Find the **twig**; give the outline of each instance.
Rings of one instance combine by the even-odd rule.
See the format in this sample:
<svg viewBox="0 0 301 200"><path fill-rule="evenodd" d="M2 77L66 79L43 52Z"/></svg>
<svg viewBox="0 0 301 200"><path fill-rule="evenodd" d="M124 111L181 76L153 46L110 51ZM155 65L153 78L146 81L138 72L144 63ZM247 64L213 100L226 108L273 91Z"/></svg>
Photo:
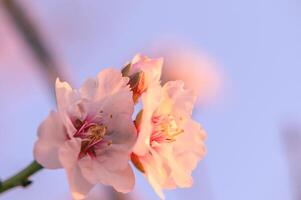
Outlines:
<svg viewBox="0 0 301 200"><path fill-rule="evenodd" d="M29 180L29 177L43 168L42 166L35 161L32 162L32 163L22 170L13 176L2 182L0 182L0 193L2 193L15 187L16 187L20 186L25 187L29 186L32 182L33 181Z"/></svg>

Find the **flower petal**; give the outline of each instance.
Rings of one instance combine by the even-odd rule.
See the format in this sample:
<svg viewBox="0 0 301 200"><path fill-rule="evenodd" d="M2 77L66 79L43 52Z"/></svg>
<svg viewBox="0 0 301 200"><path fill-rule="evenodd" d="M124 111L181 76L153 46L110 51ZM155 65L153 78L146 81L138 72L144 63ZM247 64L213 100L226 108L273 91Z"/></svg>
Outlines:
<svg viewBox="0 0 301 200"><path fill-rule="evenodd" d="M114 115L123 115L130 116L133 114L134 108L134 103L132 99L132 93L129 88L127 88L106 97L102 103L102 109L105 113ZM107 117L109 116L108 114Z"/></svg>
<svg viewBox="0 0 301 200"><path fill-rule="evenodd" d="M92 188L87 196L86 196L85 200L110 200L112 199L112 197L111 193L108 193L108 188L103 186L104 185L98 184L94 186L93 189ZM101 196L101 199L100 198Z"/></svg>
<svg viewBox="0 0 301 200"><path fill-rule="evenodd" d="M79 138L73 138L71 139L66 141L60 148L58 152L59 154L59 159L62 165L65 169L69 169L74 167L76 165L80 151L81 147L81 139Z"/></svg>
<svg viewBox="0 0 301 200"><path fill-rule="evenodd" d="M162 87L158 84L155 83L150 86L146 92L142 94L143 112L141 122L142 125L139 132L138 138L133 150L134 153L141 156L147 153L149 148L151 133L152 133L152 129L151 120L154 112L157 108L160 103L162 93L161 88Z"/></svg>
<svg viewBox="0 0 301 200"><path fill-rule="evenodd" d="M59 150L59 158L62 164L65 169L67 174L68 180L72 193L73 198L77 200L82 199L83 199L93 186L93 184L88 181L83 175L82 172L77 163L78 161L78 156L80 151L81 145L81 139L79 138L72 138L71 140L67 140L62 146Z"/></svg>
<svg viewBox="0 0 301 200"><path fill-rule="evenodd" d="M162 189L167 178L169 171L168 167L165 165L163 159L158 155L156 151L152 150L151 151L152 153L144 157L140 160L142 163L145 170L145 174L149 182L153 188L154 190L160 198L161 199L165 199Z"/></svg>
<svg viewBox="0 0 301 200"><path fill-rule="evenodd" d="M206 153L206 150L204 142L206 135L205 131L202 128L198 123L193 120L189 119L183 127L184 133L180 134L177 139L173 144L174 152L178 166L182 166L182 168L185 168L187 172L188 173L195 169L196 166L199 161L203 158Z"/></svg>
<svg viewBox="0 0 301 200"><path fill-rule="evenodd" d="M127 77L122 77L122 76L121 72L115 69L111 68L108 68L103 70L98 74L96 79L90 79L86 80L80 89L80 93L83 98L86 98L92 100L100 100L108 95L113 94L124 89L126 90L130 87L127 84L129 80Z"/></svg>
<svg viewBox="0 0 301 200"><path fill-rule="evenodd" d="M132 118L134 108L134 104L131 96L131 92L125 90L116 93L112 95L106 97L102 100L97 102L101 107L99 108L90 103L90 113L95 113L91 115L96 116L91 120L95 123L105 124L107 126L107 130L108 134L104 138L110 145L110 149L117 147L117 151L123 150L127 156L128 156L136 140L137 136L136 130ZM107 152L107 147L102 147L103 151ZM102 117L97 117L97 112L101 116Z"/></svg>
<svg viewBox="0 0 301 200"><path fill-rule="evenodd" d="M143 71L144 73L146 86L150 85L152 83L161 81L160 80L163 62L163 59L161 58L155 59L151 59L145 56L138 54L133 58L132 63L131 70L131 74L134 74L140 71Z"/></svg>
<svg viewBox="0 0 301 200"><path fill-rule="evenodd" d="M68 180L72 194L72 195L75 200L79 200L84 199L89 192L93 187L94 185L87 181L83 175L80 168L79 169L78 165L75 165L75 166L69 169L66 169Z"/></svg>
<svg viewBox="0 0 301 200"><path fill-rule="evenodd" d="M69 106L73 104L75 102L79 100L79 96L77 92L71 88L71 86L66 82L61 82L57 77L55 85L56 97L58 109L60 111L67 111Z"/></svg>
<svg viewBox="0 0 301 200"><path fill-rule="evenodd" d="M134 174L129 163L125 169L112 172L110 171L105 171L108 173L103 173L103 174L99 172L98 175L104 184L113 186L115 190L119 191L117 192L127 193L133 190L134 185L135 183L135 179Z"/></svg>
<svg viewBox="0 0 301 200"><path fill-rule="evenodd" d="M184 89L184 82L180 81L168 81L163 87L164 94L166 94L166 99L170 100L172 104L172 113L175 117L177 116L186 118L190 118L191 114L192 114L193 106L196 100L196 96L194 95L192 90L190 90Z"/></svg>
<svg viewBox="0 0 301 200"><path fill-rule="evenodd" d="M85 81L80 88L80 94L83 99L93 99L96 93L97 87L98 89L98 84L97 79L93 78L89 78L86 80Z"/></svg>
<svg viewBox="0 0 301 200"><path fill-rule="evenodd" d="M120 192L126 193L131 191L133 188L135 182L135 178L132 170L129 164L127 164L125 168L120 170L112 170L108 169L96 160L92 160L90 157L86 157L82 159L81 159L79 164L83 174L87 180L88 180L93 183L97 183L98 182L103 184L106 185L114 187L114 189ZM112 161L111 165L115 165L117 164Z"/></svg>
<svg viewBox="0 0 301 200"><path fill-rule="evenodd" d="M112 118L104 118L105 123L108 127L108 132L109 134L104 138L112 142L112 146L118 145L119 146L124 149L128 149L130 152L136 141L137 137L136 129L132 120L131 115L112 114Z"/></svg>
<svg viewBox="0 0 301 200"><path fill-rule="evenodd" d="M116 93L105 97L101 100L98 100L93 102L89 102L85 103L85 108L89 114L89 115L95 117L90 117L92 122L99 123L104 123L110 127L115 129L115 123L118 127L118 122L115 117L125 118L124 119L128 120L128 118L131 118L134 111L134 103L132 99L132 93L129 88L116 92ZM99 115L101 119L101 120L105 120L103 121L99 121Z"/></svg>
<svg viewBox="0 0 301 200"><path fill-rule="evenodd" d="M115 145L113 144L108 147L97 151L96 150L96 155L95 162L96 162L111 171L120 170L124 169L128 164L129 159L129 155L131 151L132 150L128 148L124 148L124 147L120 145ZM114 163L114 165L111 164Z"/></svg>
<svg viewBox="0 0 301 200"><path fill-rule="evenodd" d="M67 135L64 129L64 124L63 126L62 121L59 113L52 111L49 115L42 123L39 127L38 130L38 139L35 144L34 151L34 157L43 167L53 169L62 167L58 157L58 150L63 143L64 143L67 138Z"/></svg>

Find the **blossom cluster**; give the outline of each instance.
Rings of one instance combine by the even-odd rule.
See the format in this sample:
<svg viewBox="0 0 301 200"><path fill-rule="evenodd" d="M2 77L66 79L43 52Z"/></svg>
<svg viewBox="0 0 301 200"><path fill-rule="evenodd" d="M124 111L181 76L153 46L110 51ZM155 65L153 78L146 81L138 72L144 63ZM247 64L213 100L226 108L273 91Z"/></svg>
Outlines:
<svg viewBox="0 0 301 200"><path fill-rule="evenodd" d="M194 103L197 96L190 90L184 87L183 81L170 81L162 85L160 81L163 62L163 58L153 59L141 55L137 55L121 70L110 68L102 70L96 77L87 79L78 90L73 88L66 82L61 82L58 78L55 84L57 111L51 111L47 118L42 122L38 129L38 138L34 147L34 157L43 167L51 169L64 168L66 172L72 195L74 199L85 199L91 190L98 184L112 186L116 191L124 193L129 192L134 188L135 178L130 162L141 172L142 172L161 199L165 199L161 189L169 189L190 187L193 181L191 174L197 164L204 156L206 152L204 142L206 135L200 124L191 118ZM135 105L141 111L134 112Z"/></svg>

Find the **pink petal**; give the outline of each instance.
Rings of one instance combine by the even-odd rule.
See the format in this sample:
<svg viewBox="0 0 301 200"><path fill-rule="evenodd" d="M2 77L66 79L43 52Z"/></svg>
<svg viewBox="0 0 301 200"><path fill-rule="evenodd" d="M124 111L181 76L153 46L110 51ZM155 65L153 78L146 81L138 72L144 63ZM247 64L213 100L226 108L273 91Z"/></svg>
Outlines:
<svg viewBox="0 0 301 200"><path fill-rule="evenodd" d="M92 184L85 179L80 169L76 164L75 166L69 169L66 169L68 180L72 194L72 195L75 200L79 200L84 199L91 189L93 188L94 184Z"/></svg>
<svg viewBox="0 0 301 200"><path fill-rule="evenodd" d="M97 79L93 78L88 78L82 85L79 91L80 91L80 94L82 98L87 99L93 99L95 97L98 86L98 84Z"/></svg>
<svg viewBox="0 0 301 200"><path fill-rule="evenodd" d="M104 119L105 123L108 127L108 132L112 134L107 135L106 139L112 141L112 146L121 146L117 148L119 148L128 149L126 150L131 151L136 141L137 137L136 129L132 120L131 115L129 115L113 114L112 118L106 118Z"/></svg>
<svg viewBox="0 0 301 200"><path fill-rule="evenodd" d="M97 162L97 164L101 165L105 168L112 171L119 170L121 170L127 167L129 159L130 149L124 147L120 145L116 145L112 144L111 146L106 149L108 150L100 150L96 152L96 157L93 162ZM114 163L114 165L111 164Z"/></svg>
<svg viewBox="0 0 301 200"><path fill-rule="evenodd" d="M206 153L206 149L205 146L204 141L206 137L206 133L205 132L199 124L193 120L189 119L191 120L188 120L183 128L184 129L184 133L180 134L177 139L174 143L173 145L174 151L177 161L179 165L185 167L187 171L192 171L196 166L198 162L199 161L203 158Z"/></svg>
<svg viewBox="0 0 301 200"><path fill-rule="evenodd" d="M81 145L81 139L77 138L72 138L71 140L67 140L62 146L59 150L59 158L61 162L67 173L69 183L72 193L73 198L77 200L78 199L83 199L93 186L93 184L88 181L83 175L82 172L77 163L78 161L78 156L80 151Z"/></svg>
<svg viewBox="0 0 301 200"><path fill-rule="evenodd" d="M60 111L66 111L70 105L71 105L79 99L79 96L71 87L67 82L61 82L58 77L55 84L56 96L56 97L58 109Z"/></svg>
<svg viewBox="0 0 301 200"><path fill-rule="evenodd" d="M171 177L174 181L177 186L182 187L191 187L193 182L191 175L192 171L190 167L191 166L186 166L190 164L188 159L184 160L189 162L180 164L175 156L170 156L168 159L169 165L170 163L171 173ZM185 157L188 158L192 158L189 156ZM188 152L187 154L189 155Z"/></svg>
<svg viewBox="0 0 301 200"><path fill-rule="evenodd" d="M78 156L80 152L81 146L81 139L79 138L72 138L72 139L65 141L65 142L60 148L58 154L59 152L59 159L61 163L64 168L69 169L73 168L76 164L78 160Z"/></svg>
<svg viewBox="0 0 301 200"><path fill-rule="evenodd" d="M122 76L120 71L112 68L108 68L103 70L98 74L96 79L90 79L86 80L80 89L80 93L83 98L86 98L92 100L100 100L108 95L113 94L124 89L126 90L128 89L128 85L127 84L129 80L128 78Z"/></svg>
<svg viewBox="0 0 301 200"><path fill-rule="evenodd" d="M135 178L132 170L129 164L127 164L125 168L121 170L111 170L114 168L107 168L97 161L93 160L89 157L85 157L85 158L81 160L80 165L82 172L86 179L93 183L102 183L102 184L114 187L114 189L120 192L126 193L131 191L133 188L135 182ZM114 163L113 159L111 163L112 166L117 164L119 163Z"/></svg>
<svg viewBox="0 0 301 200"><path fill-rule="evenodd" d="M128 90L129 86L127 85L129 80L127 77L122 77L122 75L120 71L112 68L108 68L103 70L97 75L98 85L97 95L103 95L103 96L116 93L117 92L123 90ZM99 98L100 97L96 98L99 99Z"/></svg>
<svg viewBox="0 0 301 200"><path fill-rule="evenodd" d="M91 189L89 193L86 197L85 200L108 200L112 200L112 196L111 193L108 192L108 188L103 186L104 185L98 184L94 186L93 189ZM101 196L101 199L100 198Z"/></svg>
<svg viewBox="0 0 301 200"><path fill-rule="evenodd" d="M165 167L163 163L163 159L154 151L152 151L152 155L149 155L141 159L141 161L143 165L145 170L145 174L149 182L154 190L160 198L161 199L165 199L162 191L166 178L167 180L168 172L168 168Z"/></svg>
<svg viewBox="0 0 301 200"><path fill-rule="evenodd" d="M159 184L158 183L155 179L155 177L150 173L148 173L147 176L148 180L150 183L152 187L156 193L160 198L162 200L166 199L165 198L164 195L162 191L162 186Z"/></svg>
<svg viewBox="0 0 301 200"><path fill-rule="evenodd" d="M192 112L193 106L196 100L196 96L194 94L192 90L190 90L184 89L184 82L180 81L168 81L163 87L163 92L167 94L167 98L171 99L173 106L173 113L171 113L175 116L180 116L186 118L191 116Z"/></svg>
<svg viewBox="0 0 301 200"><path fill-rule="evenodd" d="M138 54L133 58L132 63L132 65L131 74L138 73L136 72L143 71L145 76L145 81L147 86L155 82L159 82L160 80L163 63L163 59L161 58L156 59L152 59L142 55Z"/></svg>
<svg viewBox="0 0 301 200"><path fill-rule="evenodd" d="M109 114L112 114L114 118L115 115L125 115L130 116L133 114L134 108L134 103L132 99L132 93L129 88L128 88L106 97L102 102L102 108L105 113L109 116Z"/></svg>
<svg viewBox="0 0 301 200"><path fill-rule="evenodd" d="M67 114L68 113L62 112L60 112L60 116L63 124L64 124L66 134L68 134L69 138L73 137L74 133L76 132L76 129L73 124L70 118Z"/></svg>
<svg viewBox="0 0 301 200"><path fill-rule="evenodd" d="M133 149L134 153L141 156L146 154L150 150L147 150L151 147L149 146L152 129L151 120L154 112L157 108L161 100L161 95L162 95L161 91L161 87L159 84L155 83L150 86L146 92L142 94L143 112L141 123L142 124L138 137L137 141Z"/></svg>
<svg viewBox="0 0 301 200"><path fill-rule="evenodd" d="M100 171L99 170L97 174L99 178L99 181L106 185L111 185L116 190L119 192L126 193L132 191L135 183L135 178L132 170L129 164L125 169L116 171L108 171L104 170L103 173Z"/></svg>
<svg viewBox="0 0 301 200"><path fill-rule="evenodd" d="M42 123L39 127L38 130L38 139L35 144L34 151L34 156L37 161L42 165L47 168L52 168L50 169L58 168L62 167L58 157L58 150L60 146L64 143L67 138L61 118L59 113L52 111L49 115Z"/></svg>

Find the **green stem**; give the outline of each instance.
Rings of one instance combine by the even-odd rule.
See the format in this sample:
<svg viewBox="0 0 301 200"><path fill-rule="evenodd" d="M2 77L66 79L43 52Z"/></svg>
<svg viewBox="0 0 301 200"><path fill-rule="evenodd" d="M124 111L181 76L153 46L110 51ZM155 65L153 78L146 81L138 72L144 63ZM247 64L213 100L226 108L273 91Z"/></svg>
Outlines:
<svg viewBox="0 0 301 200"><path fill-rule="evenodd" d="M13 176L2 182L0 182L0 193L2 193L15 187L22 186L22 187L26 187L31 184L31 180L30 182L29 177L43 168L40 164L35 161L32 162L32 163L22 170Z"/></svg>

